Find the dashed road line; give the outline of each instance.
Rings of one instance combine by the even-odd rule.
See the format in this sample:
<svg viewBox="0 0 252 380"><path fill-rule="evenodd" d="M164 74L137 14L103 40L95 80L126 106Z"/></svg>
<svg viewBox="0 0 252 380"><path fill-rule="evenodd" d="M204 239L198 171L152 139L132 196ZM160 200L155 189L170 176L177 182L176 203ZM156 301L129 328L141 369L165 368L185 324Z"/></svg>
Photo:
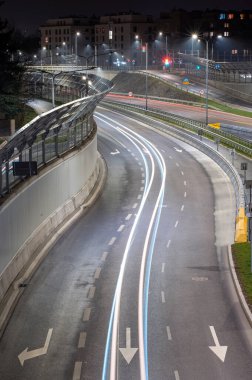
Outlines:
<svg viewBox="0 0 252 380"><path fill-rule="evenodd" d="M165 269L165 263L162 263L162 267L161 272L164 273Z"/></svg>
<svg viewBox="0 0 252 380"><path fill-rule="evenodd" d="M132 216L132 214L128 214L125 218L125 220L129 220Z"/></svg>
<svg viewBox="0 0 252 380"><path fill-rule="evenodd" d="M142 187L141 186L140 191L144 191L144 187Z"/></svg>
<svg viewBox="0 0 252 380"><path fill-rule="evenodd" d="M138 204L139 203L135 203L132 207L133 209L137 208Z"/></svg>
<svg viewBox="0 0 252 380"><path fill-rule="evenodd" d="M139 200L142 198L142 194L139 194L137 198Z"/></svg>
<svg viewBox="0 0 252 380"><path fill-rule="evenodd" d="M184 180L184 186L188 185L187 184L186 180L185 182Z"/></svg>
<svg viewBox="0 0 252 380"><path fill-rule="evenodd" d="M169 248L171 241L170 239L167 244L167 248Z"/></svg>
<svg viewBox="0 0 252 380"><path fill-rule="evenodd" d="M169 156L169 159L173 159L172 156Z"/></svg>
<svg viewBox="0 0 252 380"><path fill-rule="evenodd" d="M108 252L103 252L101 260L104 261L105 261L108 255Z"/></svg>
<svg viewBox="0 0 252 380"><path fill-rule="evenodd" d="M144 178L143 180L142 178L141 183L144 184L145 182Z"/></svg>
<svg viewBox="0 0 252 380"><path fill-rule="evenodd" d="M145 177L145 173L143 171L142 174L141 174L143 178Z"/></svg>
<svg viewBox="0 0 252 380"><path fill-rule="evenodd" d="M184 172L182 170L181 173L182 177L184 174Z"/></svg>
<svg viewBox="0 0 252 380"><path fill-rule="evenodd" d="M165 303L165 295L164 291L161 291L161 295L162 303Z"/></svg>
<svg viewBox="0 0 252 380"><path fill-rule="evenodd" d="M187 193L185 191L184 193L184 197L186 198L187 197Z"/></svg>
<svg viewBox="0 0 252 380"><path fill-rule="evenodd" d="M78 362L80 361L76 362L75 361L75 365L73 375L73 379L71 380L79 380L81 375L82 363L83 362Z"/></svg>
<svg viewBox="0 0 252 380"><path fill-rule="evenodd" d="M176 163L176 166L179 167L180 166L179 163Z"/></svg>
<svg viewBox="0 0 252 380"><path fill-rule="evenodd" d="M124 229L125 225L121 225L118 229L117 232L120 232Z"/></svg>
<svg viewBox="0 0 252 380"><path fill-rule="evenodd" d="M96 287L95 286L91 286L89 289L88 295L88 299L93 299L95 294Z"/></svg>
<svg viewBox="0 0 252 380"><path fill-rule="evenodd" d="M174 226L176 228L177 227L179 222L177 220Z"/></svg>
<svg viewBox="0 0 252 380"><path fill-rule="evenodd" d="M184 205L181 206L181 211L185 210L184 209Z"/></svg>
<svg viewBox="0 0 252 380"><path fill-rule="evenodd" d="M144 168L142 167L139 169L142 171L144 171Z"/></svg>
<svg viewBox="0 0 252 380"><path fill-rule="evenodd" d="M83 322L86 322L90 320L91 310L91 308L86 308L84 311L83 318Z"/></svg>
<svg viewBox="0 0 252 380"><path fill-rule="evenodd" d="M99 279L101 271L102 268L100 267L98 267L95 272L94 277L95 281L97 279Z"/></svg>
<svg viewBox="0 0 252 380"><path fill-rule="evenodd" d="M111 246L115 243L116 239L116 237L112 237L109 243L107 244L110 246Z"/></svg>
<svg viewBox="0 0 252 380"><path fill-rule="evenodd" d="M172 339L170 328L169 326L166 326L167 336L169 341L173 340Z"/></svg>
<svg viewBox="0 0 252 380"><path fill-rule="evenodd" d="M176 371L178 370L174 371L175 379L176 380L180 380L180 377L178 371Z"/></svg>
<svg viewBox="0 0 252 380"><path fill-rule="evenodd" d="M78 347L79 348L84 348L85 346L87 333L85 332L81 332L79 336Z"/></svg>

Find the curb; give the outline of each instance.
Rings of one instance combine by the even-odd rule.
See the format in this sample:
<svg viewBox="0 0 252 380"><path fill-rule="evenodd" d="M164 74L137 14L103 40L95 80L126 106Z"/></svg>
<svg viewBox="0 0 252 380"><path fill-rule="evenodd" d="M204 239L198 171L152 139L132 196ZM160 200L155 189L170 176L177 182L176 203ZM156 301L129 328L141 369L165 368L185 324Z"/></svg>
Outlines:
<svg viewBox="0 0 252 380"><path fill-rule="evenodd" d="M240 302L242 308L251 327L252 327L252 314L250 310L248 305L241 288L236 272L233 259L231 250L231 246L229 244L228 249L228 260L231 272L232 277L236 292Z"/></svg>
<svg viewBox="0 0 252 380"><path fill-rule="evenodd" d="M92 205L99 196L105 184L107 176L107 167L104 159L99 155L98 159L99 161L100 173L97 179L97 181L90 196L86 200L77 210L72 216L71 218L67 220L53 233L51 238L43 247L37 254L36 256L30 263L26 268L22 275L16 278L13 282L2 301L0 305L0 338L4 331L14 309L25 288L24 284L29 280L38 268L49 252L49 251L57 241L78 218L84 213L86 209Z"/></svg>

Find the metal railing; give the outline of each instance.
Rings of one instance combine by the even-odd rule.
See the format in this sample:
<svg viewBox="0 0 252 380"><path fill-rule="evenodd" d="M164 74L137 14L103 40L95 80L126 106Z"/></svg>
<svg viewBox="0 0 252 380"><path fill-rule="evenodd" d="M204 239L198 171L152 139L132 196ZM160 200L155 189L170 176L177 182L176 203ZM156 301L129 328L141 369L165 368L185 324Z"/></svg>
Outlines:
<svg viewBox="0 0 252 380"><path fill-rule="evenodd" d="M83 83L79 80L79 88L77 84L78 81L73 81L71 89L77 90L71 92L71 96L79 99L69 102L40 115L17 131L0 150L0 167L1 171L0 180L0 197L11 191L16 184L24 180L25 176L14 176L13 171L13 163L17 161L20 162L29 162L36 161L38 169L73 148L83 143L95 130L95 124L93 118L93 113L96 106L112 87L112 83L106 79L93 76L91 95L80 98L80 94L82 90ZM51 86L49 91L49 79L39 76L43 81L41 86L43 93L47 93L49 98L53 92ZM64 92L57 89L57 86L63 86L58 77L57 82L54 89L57 99L62 101L66 98ZM32 73L31 78L32 85L40 86L38 77ZM71 82L71 76L67 79L64 72L64 81ZM36 97L38 93L34 90Z"/></svg>

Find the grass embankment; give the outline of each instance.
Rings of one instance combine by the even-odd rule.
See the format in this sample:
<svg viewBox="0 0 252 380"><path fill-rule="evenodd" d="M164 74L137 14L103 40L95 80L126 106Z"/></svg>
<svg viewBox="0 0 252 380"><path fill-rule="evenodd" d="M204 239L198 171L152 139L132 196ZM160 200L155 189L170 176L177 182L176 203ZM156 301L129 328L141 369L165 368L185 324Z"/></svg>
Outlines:
<svg viewBox="0 0 252 380"><path fill-rule="evenodd" d="M250 247L250 243L237 243L232 246L232 253L236 271L239 281L245 297L250 308L252 311L252 283L251 262Z"/></svg>

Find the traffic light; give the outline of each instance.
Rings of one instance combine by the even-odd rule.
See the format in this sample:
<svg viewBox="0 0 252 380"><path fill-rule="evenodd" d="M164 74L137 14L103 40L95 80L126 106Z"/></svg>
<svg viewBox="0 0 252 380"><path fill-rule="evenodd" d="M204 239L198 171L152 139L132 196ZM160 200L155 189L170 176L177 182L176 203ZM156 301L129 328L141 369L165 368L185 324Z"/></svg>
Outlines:
<svg viewBox="0 0 252 380"><path fill-rule="evenodd" d="M171 61L172 62L170 57L166 56L164 57L163 57L162 61L165 66L165 67L169 67L171 65Z"/></svg>
<svg viewBox="0 0 252 380"><path fill-rule="evenodd" d="M200 65L196 65L196 70L200 70L201 68L201 66Z"/></svg>

